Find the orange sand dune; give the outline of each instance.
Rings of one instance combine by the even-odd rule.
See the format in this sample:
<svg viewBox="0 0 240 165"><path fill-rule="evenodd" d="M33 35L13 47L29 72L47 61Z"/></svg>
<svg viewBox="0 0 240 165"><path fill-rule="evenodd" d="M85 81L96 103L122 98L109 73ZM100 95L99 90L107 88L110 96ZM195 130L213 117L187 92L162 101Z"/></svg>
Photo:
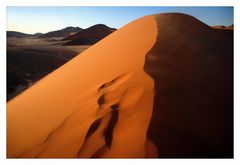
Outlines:
<svg viewBox="0 0 240 165"><path fill-rule="evenodd" d="M8 157L49 157L53 158L62 157L90 157L94 156L101 157L146 157L146 133L151 117L153 101L153 80L143 71L144 60L146 54L154 44L157 33L156 23L153 16L148 16L130 23L93 46L81 54L40 81L35 85L12 100L8 102L7 123L7 153ZM112 111L118 111L118 120L113 133L104 137L113 136L114 137L107 146L103 137L104 129L108 125ZM91 124L101 118L101 123L98 130L88 138L85 137ZM102 148L103 152L99 152Z"/></svg>
<svg viewBox="0 0 240 165"><path fill-rule="evenodd" d="M108 36L58 69L12 100L7 103L7 154L8 158L17 157L46 158L130 158L161 157L231 157L233 144L233 97L233 75L233 35L231 30L214 29L192 17L184 14L171 13L147 16L132 22Z"/></svg>

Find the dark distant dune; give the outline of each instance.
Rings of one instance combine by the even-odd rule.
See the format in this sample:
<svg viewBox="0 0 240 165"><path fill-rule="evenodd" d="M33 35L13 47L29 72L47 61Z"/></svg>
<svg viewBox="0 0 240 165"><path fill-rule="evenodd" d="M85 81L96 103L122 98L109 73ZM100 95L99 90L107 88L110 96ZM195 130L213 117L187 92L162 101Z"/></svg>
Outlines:
<svg viewBox="0 0 240 165"><path fill-rule="evenodd" d="M44 34L38 35L39 38L43 38L56 37L65 37L71 35L71 34L79 32L83 30L82 28L76 27L67 27L65 28L60 30L52 31L49 32Z"/></svg>
<svg viewBox="0 0 240 165"><path fill-rule="evenodd" d="M37 33L35 33L34 36L38 36L38 37L44 34L39 32Z"/></svg>
<svg viewBox="0 0 240 165"><path fill-rule="evenodd" d="M233 30L234 26L234 25L227 26L219 25L217 26L211 26L212 28L217 29L224 29Z"/></svg>
<svg viewBox="0 0 240 165"><path fill-rule="evenodd" d="M77 39L64 43L63 46L72 45L91 45L96 43L100 40L99 39L93 38L85 38L81 39Z"/></svg>
<svg viewBox="0 0 240 165"><path fill-rule="evenodd" d="M158 35L156 39L156 43L146 56L145 65L144 67L146 72L151 75L155 82L155 89L154 108L152 117L148 132L149 137L157 146L160 157L174 157L178 158L189 157L209 157L213 158L224 157L233 157L233 32L228 30L213 29L193 17L182 14L175 13L173 14L163 14L155 15L158 28Z"/></svg>
<svg viewBox="0 0 240 165"><path fill-rule="evenodd" d="M93 44L97 42L113 32L114 31L117 29L114 29L102 24L97 24L75 34L69 36L63 39L64 41L71 40L63 45L86 45Z"/></svg>
<svg viewBox="0 0 240 165"><path fill-rule="evenodd" d="M232 30L234 29L234 25L231 25L226 28Z"/></svg>
<svg viewBox="0 0 240 165"><path fill-rule="evenodd" d="M12 37L21 38L26 37L30 37L33 35L24 33L21 32L13 31L7 31L7 36L8 38Z"/></svg>
<svg viewBox="0 0 240 165"><path fill-rule="evenodd" d="M218 26L211 26L212 28L219 29L225 29L226 27L227 26L220 25Z"/></svg>

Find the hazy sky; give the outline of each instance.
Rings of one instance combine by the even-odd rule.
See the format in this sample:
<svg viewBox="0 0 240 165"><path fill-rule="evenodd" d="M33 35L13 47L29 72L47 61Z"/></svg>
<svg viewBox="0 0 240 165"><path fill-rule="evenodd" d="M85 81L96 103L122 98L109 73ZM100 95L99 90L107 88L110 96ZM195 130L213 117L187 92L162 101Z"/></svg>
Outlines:
<svg viewBox="0 0 240 165"><path fill-rule="evenodd" d="M139 18L146 15L167 12L179 12L189 14L197 18L203 22L209 25L223 25L227 26L233 24L233 7L41 7L7 7L7 30L24 32L25 33L33 33L40 32L44 33L49 31L62 29L68 26L77 26L82 28L86 28L95 24L102 23L115 28L119 28L124 25L135 19Z"/></svg>

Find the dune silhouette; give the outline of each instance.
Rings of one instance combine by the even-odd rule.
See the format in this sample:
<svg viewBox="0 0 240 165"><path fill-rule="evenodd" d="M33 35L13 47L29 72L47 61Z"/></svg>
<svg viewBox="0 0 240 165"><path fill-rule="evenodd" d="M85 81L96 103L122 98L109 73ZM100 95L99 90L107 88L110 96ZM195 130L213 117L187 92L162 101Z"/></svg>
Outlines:
<svg viewBox="0 0 240 165"><path fill-rule="evenodd" d="M39 81L31 87L7 103L7 158L146 158L169 157L232 157L233 137L233 38L232 31L223 29L214 29L196 19L188 15L177 13L168 13L142 17L128 24L109 35L56 70Z"/></svg>
<svg viewBox="0 0 240 165"><path fill-rule="evenodd" d="M71 40L67 42L62 45L85 45L94 44L102 39L117 29L115 29L111 28L103 24L98 24L93 26L92 26L79 32L72 35L68 36L61 40L63 40L63 41L67 40Z"/></svg>
<svg viewBox="0 0 240 165"><path fill-rule="evenodd" d="M39 35L39 38L43 38L54 37L65 37L71 35L73 33L77 33L83 30L82 28L77 27L73 27L69 26L71 27L67 27L59 30L47 32L47 33Z"/></svg>
<svg viewBox="0 0 240 165"><path fill-rule="evenodd" d="M12 31L7 31L7 37L14 37L21 38L26 37L30 37L33 35L29 34L23 33L22 32Z"/></svg>
<svg viewBox="0 0 240 165"><path fill-rule="evenodd" d="M212 26L212 28L219 29L226 29L233 30L234 26L235 25L226 26L228 27L221 25L217 26Z"/></svg>

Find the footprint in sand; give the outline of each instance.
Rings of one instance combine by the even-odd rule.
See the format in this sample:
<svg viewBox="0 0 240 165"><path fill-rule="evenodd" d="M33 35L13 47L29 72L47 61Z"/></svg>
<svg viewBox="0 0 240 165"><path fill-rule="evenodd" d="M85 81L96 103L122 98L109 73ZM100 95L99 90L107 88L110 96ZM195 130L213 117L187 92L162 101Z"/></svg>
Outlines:
<svg viewBox="0 0 240 165"><path fill-rule="evenodd" d="M110 81L103 84L98 88L98 94L100 95L97 101L99 108L97 116L97 118L101 118L105 116L110 112L112 108L115 109L117 108L113 105L116 105L120 101L123 94L126 90L128 87L128 85L133 75L133 73L124 73L126 74L122 74L119 76Z"/></svg>
<svg viewBox="0 0 240 165"><path fill-rule="evenodd" d="M78 156L84 158L88 157L92 157L99 149L104 147L106 146L110 148L112 144L113 135L113 131L116 124L118 120L119 112L118 113L119 108L119 104L118 102L120 101L123 94L126 90L128 87L129 82L133 75L133 73L126 73L117 77L110 81L103 84L98 88L97 93L99 96L97 100L98 108L97 117L96 121L93 122L88 131L83 145L79 151Z"/></svg>
<svg viewBox="0 0 240 165"><path fill-rule="evenodd" d="M112 142L114 138L114 129L119 119L120 111L130 109L135 106L142 96L144 92L144 85L142 84L134 85L130 85L130 80L133 74L129 73L118 76L117 78L116 78L108 82L103 84L98 88L98 92L101 94L98 99L97 102L99 106L99 116L102 116L101 120L105 120L105 122L98 125L98 128L95 128L95 121L89 130L91 133L91 135L87 137L81 150L80 149L79 157L98 157L99 153L101 153L103 148L107 148L111 150ZM107 115L108 120L106 123L106 116ZM92 132L92 128L94 128L94 132ZM96 139L98 139L98 143L96 143Z"/></svg>

